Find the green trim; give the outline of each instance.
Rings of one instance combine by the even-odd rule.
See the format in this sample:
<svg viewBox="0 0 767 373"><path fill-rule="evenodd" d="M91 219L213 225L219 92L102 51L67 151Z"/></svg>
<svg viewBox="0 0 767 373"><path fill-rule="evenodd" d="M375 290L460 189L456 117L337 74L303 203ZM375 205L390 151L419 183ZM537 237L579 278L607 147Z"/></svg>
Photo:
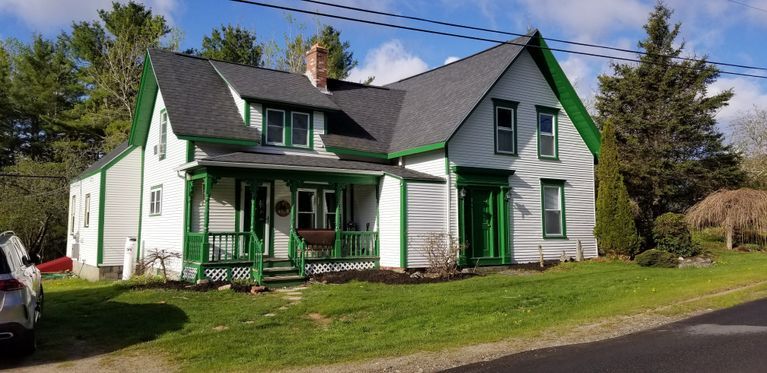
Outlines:
<svg viewBox="0 0 767 373"><path fill-rule="evenodd" d="M545 160L559 160L559 130L558 125L559 109L536 105L536 129L537 147L538 159ZM541 114L551 115L553 120L552 127L554 138L554 156L552 156L541 154L541 137L540 118Z"/></svg>
<svg viewBox="0 0 767 373"><path fill-rule="evenodd" d="M140 171L141 175L140 178L141 182L140 191L139 216L136 251L136 257L137 261L140 257L141 247L141 237L143 217L143 211L144 173L144 168L145 148L141 147L141 167ZM186 236L186 234L183 235Z"/></svg>
<svg viewBox="0 0 767 373"><path fill-rule="evenodd" d="M145 147L146 143L157 94L159 89L148 52L146 52L144 60L144 64L137 97L129 138L129 143L134 146L138 146Z"/></svg>
<svg viewBox="0 0 767 373"><path fill-rule="evenodd" d="M101 172L109 169L119 162L121 160L128 155L138 147L130 146L124 150L116 156L111 160L100 167L86 174L79 175L78 177L72 180L72 183L82 180L95 175Z"/></svg>
<svg viewBox="0 0 767 373"><path fill-rule="evenodd" d="M234 208L235 212L234 221L234 231L239 232L243 231L240 226L240 216L242 211L241 206L241 181L236 179L235 182L235 197ZM251 210L253 207L251 205Z"/></svg>
<svg viewBox="0 0 767 373"><path fill-rule="evenodd" d="M514 174L515 170L509 170L485 168L468 167L460 166L454 166L450 169L456 174L456 185L461 186L503 186L508 187L509 183L509 177Z"/></svg>
<svg viewBox="0 0 767 373"><path fill-rule="evenodd" d="M193 141L187 141L186 156L186 162L191 162L195 160L195 145Z"/></svg>
<svg viewBox="0 0 767 373"><path fill-rule="evenodd" d="M246 179L256 179L265 181L278 180L292 181L301 183L306 181L351 184L356 184L377 185L381 176L374 175L343 174L328 172L317 172L285 170L265 169L247 169L224 167L213 167L211 168L200 168L190 171L191 179L198 179L202 177L206 174L210 174L220 177L228 177Z"/></svg>
<svg viewBox="0 0 767 373"><path fill-rule="evenodd" d="M183 203L184 205L183 214L182 245L182 259L186 258L188 250L187 244L188 238L188 234L190 226L190 207L191 201L190 196L193 182L185 178L184 183L184 198Z"/></svg>
<svg viewBox="0 0 767 373"><path fill-rule="evenodd" d="M249 101L245 100L244 101L244 105L245 103L244 110L244 124L246 127L251 125L251 105Z"/></svg>
<svg viewBox="0 0 767 373"><path fill-rule="evenodd" d="M159 136L158 143L158 154L160 162L161 161L167 158L167 144L168 130L168 126L170 119L166 108L160 109L159 118L160 120L158 132ZM163 136L163 131L164 133L164 139ZM165 120L162 119L165 118Z"/></svg>
<svg viewBox="0 0 767 373"><path fill-rule="evenodd" d="M275 243L274 236L275 232L274 213L275 200L274 202L275 194L275 181L272 179L270 187L270 218L269 222L271 233L269 237L270 242L269 243L269 256L274 256L274 247Z"/></svg>
<svg viewBox="0 0 767 373"><path fill-rule="evenodd" d="M262 116L262 144L265 146L288 148L307 149L312 150L314 146L313 142L314 134L314 128L313 123L314 119L314 115L313 111L304 109L287 106L270 106L266 104L262 104L263 115ZM283 143L267 143L268 129L267 121L269 110L283 112ZM292 140L293 124L293 114L296 113L308 115L307 141L307 145L294 145Z"/></svg>
<svg viewBox="0 0 767 373"><path fill-rule="evenodd" d="M509 213L509 207L510 199L506 199L509 192L509 187L504 187L502 186L498 192L497 197L498 215L497 219L499 255L503 264L508 264L511 260L509 244L510 240Z"/></svg>
<svg viewBox="0 0 767 373"><path fill-rule="evenodd" d="M493 106L493 123L494 145L494 150L495 154L503 155L516 156L518 155L518 143L517 120L518 102L495 98L492 98ZM497 114L499 108L510 110L512 111L512 122L513 144L513 149L511 152L507 151L502 151L498 149L498 119Z"/></svg>
<svg viewBox="0 0 767 373"><path fill-rule="evenodd" d="M327 146L325 151L331 152L342 155L347 155L363 157L367 158L384 159L388 159L387 154L385 153L379 153L363 151L352 149L343 148L331 146Z"/></svg>
<svg viewBox="0 0 767 373"><path fill-rule="evenodd" d="M183 135L179 135L178 138L184 140L196 142L202 142L223 144L230 145L236 145L249 146L258 145L258 141L254 140L232 139L221 138L215 137L191 136Z"/></svg>
<svg viewBox="0 0 767 373"><path fill-rule="evenodd" d="M414 154L421 153L444 148L447 142L440 142L421 146L396 152L388 153L387 158L391 159Z"/></svg>
<svg viewBox="0 0 767 373"><path fill-rule="evenodd" d="M101 265L103 263L104 249L104 229L105 211L106 189L106 171L102 171L100 175L99 209L98 223L97 242L97 265Z"/></svg>
<svg viewBox="0 0 767 373"><path fill-rule="evenodd" d="M393 159L406 156L431 151L445 148L447 142L440 142L426 145L404 150L395 152L387 153L370 152L346 148L331 146L326 147L326 150L337 154L357 156L361 157L379 159Z"/></svg>
<svg viewBox="0 0 767 373"><path fill-rule="evenodd" d="M400 185L400 268L407 268L408 260L408 242L407 227L408 223L407 214L407 180L401 180Z"/></svg>
<svg viewBox="0 0 767 373"><path fill-rule="evenodd" d="M542 48L527 48L553 91L559 100L563 108L585 143L594 156L598 156L600 151L601 143L601 138L600 133L594 122L570 82L543 38L538 32L530 42Z"/></svg>
<svg viewBox="0 0 767 373"><path fill-rule="evenodd" d="M565 196L565 187L566 181L558 179L550 179L542 178L540 181L541 198L540 203L541 212L542 234L544 239L567 239L566 219ZM560 198L561 220L562 235L547 235L545 227L545 217L544 194L544 188L548 186L555 186L560 188Z"/></svg>
<svg viewBox="0 0 767 373"><path fill-rule="evenodd" d="M150 200L149 198L150 206L152 203L151 194L156 190L160 189L160 212L158 213L151 213L151 205L149 211L150 211L150 212L148 216L152 217L157 216L161 216L162 214L162 210L164 209L163 202L162 202L165 196L164 195L163 184L159 184L150 187Z"/></svg>
<svg viewBox="0 0 767 373"><path fill-rule="evenodd" d="M511 263L511 247L510 210L509 206L510 200L507 200L506 196L510 188L506 185L501 185L489 186L485 184L470 184L466 185L462 185L459 190L464 188L471 189L491 189L491 198L494 206L492 208L493 236L497 238L495 256L489 257L470 257L463 253L459 259L459 265L499 265ZM462 198L458 193L458 227L459 243L466 243L466 229L465 224L466 198Z"/></svg>

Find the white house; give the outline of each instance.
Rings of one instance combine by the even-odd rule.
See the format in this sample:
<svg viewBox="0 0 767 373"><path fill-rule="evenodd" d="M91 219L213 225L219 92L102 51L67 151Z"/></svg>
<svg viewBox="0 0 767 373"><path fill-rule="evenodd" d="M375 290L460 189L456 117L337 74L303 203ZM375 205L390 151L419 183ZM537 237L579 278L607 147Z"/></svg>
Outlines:
<svg viewBox="0 0 767 373"><path fill-rule="evenodd" d="M72 185L69 254L81 266L102 273L119 264L125 236L137 236L140 258L155 250L176 251L181 258L171 264L171 270L186 280L250 278L267 283L297 281L312 273L363 268L425 268L425 236L454 237L466 246L460 260L463 265L499 265L540 260L539 246L547 260L574 255L579 241L587 258L598 255L592 231L595 221L594 161L600 147L598 130L538 31L382 88L327 78L327 51L316 45L307 55L307 74L297 74L211 60L159 50L148 51L129 142L97 163Z"/></svg>

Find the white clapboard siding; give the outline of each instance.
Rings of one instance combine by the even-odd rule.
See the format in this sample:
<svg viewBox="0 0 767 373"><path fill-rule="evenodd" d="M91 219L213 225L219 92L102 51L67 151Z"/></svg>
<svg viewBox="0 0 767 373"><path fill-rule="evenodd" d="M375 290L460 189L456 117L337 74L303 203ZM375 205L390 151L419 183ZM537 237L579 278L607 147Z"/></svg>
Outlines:
<svg viewBox="0 0 767 373"><path fill-rule="evenodd" d="M581 240L585 255L589 257L596 256L596 243L592 233L595 220L594 209L594 162L593 157L528 52L524 51L448 143L450 165L516 170L510 180L511 192L512 261L527 262L539 260L538 245L542 245L546 259L558 259L564 250L573 257L577 240ZM540 178L565 179L567 239L543 239L542 232ZM499 155L494 153L494 134L492 97L519 102L517 117L518 156ZM539 160L537 156L537 121L535 105L561 108L558 119L559 161ZM457 221L457 208L451 207L451 220ZM451 206L456 206L456 197L452 196Z"/></svg>
<svg viewBox="0 0 767 373"><path fill-rule="evenodd" d="M175 251L181 255L183 251L185 180L184 174L175 170L179 166L186 162L186 155L187 141L178 139L172 130L173 116L170 112L170 121L167 133L167 144L166 157L162 160L154 153L154 149L159 143L160 110L165 108L161 89L157 95L145 149L143 193L142 199L141 246L142 256L151 250L161 249ZM149 207L151 188L162 184L162 207L160 215L151 216ZM177 273L181 273L181 260L174 260L171 264L169 270Z"/></svg>
<svg viewBox="0 0 767 373"><path fill-rule="evenodd" d="M80 207L82 203L80 191L81 185L79 179L78 181L71 183L69 192L67 220L67 231L66 256L77 259L73 255L72 246L78 242L78 237L81 227L80 228L81 220L81 212ZM73 205L72 201L73 196L75 199ZM74 220L71 218L74 214Z"/></svg>
<svg viewBox="0 0 767 373"><path fill-rule="evenodd" d="M432 151L403 157L403 161L404 167L445 179L446 183L433 186L434 193L441 193L443 198L442 201L446 201L451 200L450 196L454 194L454 185L451 185L448 173L444 150L439 149ZM457 222L455 230L450 226L448 221L450 205L446 202L442 204L443 211L440 215L445 219L436 226L431 229L440 231L444 233L446 232L457 238Z"/></svg>
<svg viewBox="0 0 767 373"><path fill-rule="evenodd" d="M380 259L380 266L385 267L400 267L400 207L401 180L387 175L382 177L380 185L380 212L379 216L380 220L379 235Z"/></svg>
<svg viewBox="0 0 767 373"><path fill-rule="evenodd" d="M354 221L359 230L366 230L369 224L370 231L375 231L377 228L377 215L378 203L376 199L376 185L353 185L349 188L353 190L353 195Z"/></svg>
<svg viewBox="0 0 767 373"><path fill-rule="evenodd" d="M431 183L421 183L410 181L407 184L407 223L408 245L407 264L409 268L420 268L429 266L427 251L429 250L428 241L434 237L445 237L447 214L446 204L445 184Z"/></svg>
<svg viewBox="0 0 767 373"><path fill-rule="evenodd" d="M130 237L136 237L138 233L141 179L140 169L141 165L141 148L125 150L130 153L106 170L106 175L104 228L103 233L103 266L119 266L123 265L125 238Z"/></svg>
<svg viewBox="0 0 767 373"><path fill-rule="evenodd" d="M79 245L79 258L73 258L78 260L83 263L94 266L97 266L98 241L99 207L101 173L97 173L70 185L73 192L77 197L77 226L75 230ZM90 194L90 216L87 228L85 225L85 212L86 208L85 201L85 196ZM74 240L71 236L70 247Z"/></svg>
<svg viewBox="0 0 767 373"><path fill-rule="evenodd" d="M275 227L274 232L274 257L288 257L288 248L290 228L290 215L283 217L279 216L275 211L274 218L274 223ZM275 196L274 206L278 202L284 200L291 203L290 189L284 181L280 180L276 180L274 184L275 189L274 198Z"/></svg>
<svg viewBox="0 0 767 373"><path fill-rule="evenodd" d="M234 100L238 110L238 112L243 119L243 123L245 119L245 111L246 101L243 99L241 97L236 91L233 87L227 84L233 99Z"/></svg>
<svg viewBox="0 0 767 373"><path fill-rule="evenodd" d="M211 194L209 212L209 232L231 232L235 231L235 216L236 212L235 207L236 198L235 197L235 178L221 178L218 182L213 185Z"/></svg>

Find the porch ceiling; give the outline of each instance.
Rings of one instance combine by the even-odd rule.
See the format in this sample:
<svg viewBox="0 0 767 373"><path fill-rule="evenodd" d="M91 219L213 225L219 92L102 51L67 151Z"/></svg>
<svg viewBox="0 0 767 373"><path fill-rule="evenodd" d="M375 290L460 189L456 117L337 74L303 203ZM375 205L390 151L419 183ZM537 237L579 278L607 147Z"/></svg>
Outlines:
<svg viewBox="0 0 767 373"><path fill-rule="evenodd" d="M257 153L253 152L236 152L202 159L187 165L189 169L198 167L225 167L259 169L306 171L374 175L382 176L386 174L404 179L431 182L445 182L444 178L434 176L402 167L390 165L357 161L343 160L326 157Z"/></svg>

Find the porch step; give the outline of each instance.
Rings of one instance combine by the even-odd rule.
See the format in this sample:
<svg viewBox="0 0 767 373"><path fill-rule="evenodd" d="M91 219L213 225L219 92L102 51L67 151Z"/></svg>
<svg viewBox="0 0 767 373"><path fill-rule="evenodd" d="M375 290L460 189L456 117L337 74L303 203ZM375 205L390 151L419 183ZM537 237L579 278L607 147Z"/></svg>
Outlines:
<svg viewBox="0 0 767 373"><path fill-rule="evenodd" d="M293 265L290 259L284 258L265 257L263 260L264 268L265 269L269 268L282 267L292 267Z"/></svg>
<svg viewBox="0 0 767 373"><path fill-rule="evenodd" d="M264 282L267 287L274 288L288 287L297 286L303 284L306 280L306 278L298 275L289 275L271 276L267 276L265 271Z"/></svg>
<svg viewBox="0 0 767 373"><path fill-rule="evenodd" d="M263 269L263 274L266 276L277 276L283 274L298 274L298 268L292 266L288 267L283 267L280 266L276 267L267 267Z"/></svg>

